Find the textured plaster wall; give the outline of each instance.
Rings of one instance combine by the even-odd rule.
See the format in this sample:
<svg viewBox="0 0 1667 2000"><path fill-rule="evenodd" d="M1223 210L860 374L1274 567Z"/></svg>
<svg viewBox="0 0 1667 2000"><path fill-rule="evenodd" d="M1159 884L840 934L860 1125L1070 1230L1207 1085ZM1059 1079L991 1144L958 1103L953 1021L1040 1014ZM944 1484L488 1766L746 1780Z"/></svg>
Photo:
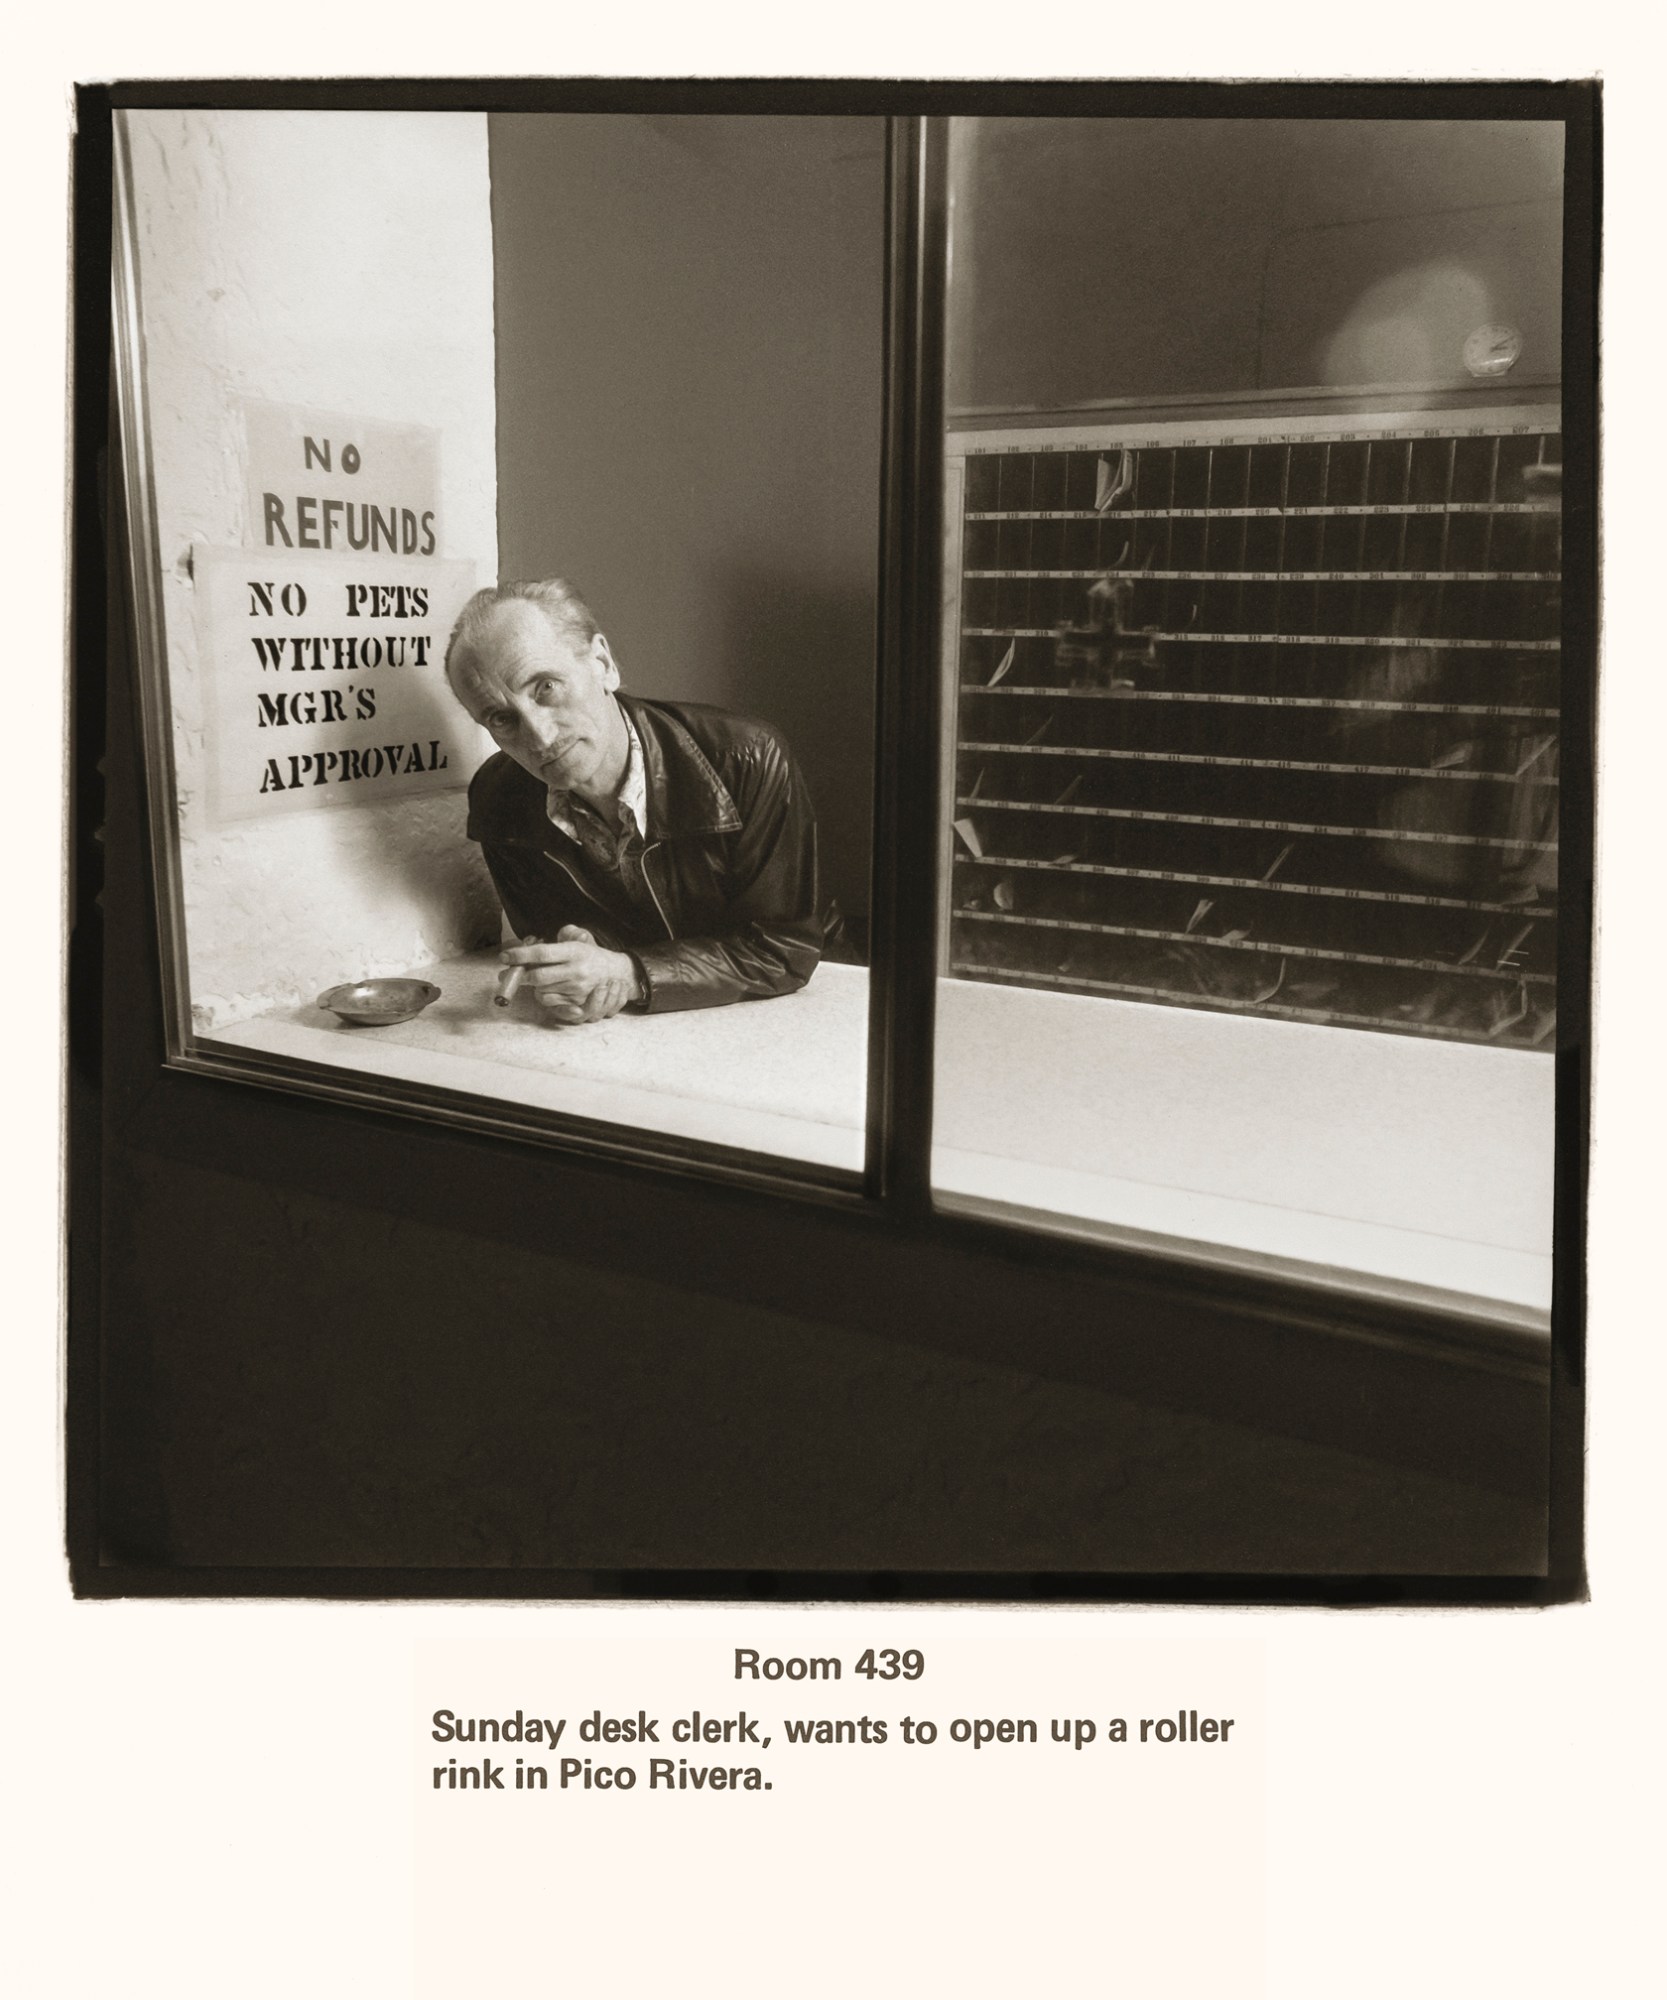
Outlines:
<svg viewBox="0 0 1667 2000"><path fill-rule="evenodd" d="M246 539L241 396L436 428L441 434L442 555L473 560L481 583L497 570L492 247L486 118L472 115L174 111L129 113L148 393L165 604L193 1021L204 1030L313 995L335 980L398 972L496 938L497 908L477 850L464 839L464 792L314 810L216 828L205 802L205 673L190 556L192 542L235 548Z"/></svg>

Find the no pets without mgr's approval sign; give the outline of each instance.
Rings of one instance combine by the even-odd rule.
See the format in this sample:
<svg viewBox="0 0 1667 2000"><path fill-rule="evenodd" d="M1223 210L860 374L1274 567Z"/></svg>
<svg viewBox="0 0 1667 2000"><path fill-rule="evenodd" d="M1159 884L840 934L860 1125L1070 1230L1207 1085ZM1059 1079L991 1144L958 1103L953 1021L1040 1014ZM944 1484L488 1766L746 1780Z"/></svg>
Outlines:
<svg viewBox="0 0 1667 2000"><path fill-rule="evenodd" d="M475 583L472 563L446 558L438 431L428 427L346 415L240 397L245 495L244 545L239 551L198 545L193 551L207 738L207 802L216 821L251 819L462 787L489 747L450 694L443 677L444 649L455 619Z"/></svg>
<svg viewBox="0 0 1667 2000"><path fill-rule="evenodd" d="M194 560L209 697L207 704L209 799L216 820L238 820L465 786L484 753L481 735L447 688L443 672L444 648L457 615L474 586L473 564L463 561L383 556L306 555L196 548Z"/></svg>
<svg viewBox="0 0 1667 2000"><path fill-rule="evenodd" d="M205 701L208 806L216 820L248 820L455 789L467 783L489 746L446 688L446 640L474 585L474 565L447 558L438 430L245 397L237 400L244 436L244 546L238 550L200 546L192 551Z"/></svg>

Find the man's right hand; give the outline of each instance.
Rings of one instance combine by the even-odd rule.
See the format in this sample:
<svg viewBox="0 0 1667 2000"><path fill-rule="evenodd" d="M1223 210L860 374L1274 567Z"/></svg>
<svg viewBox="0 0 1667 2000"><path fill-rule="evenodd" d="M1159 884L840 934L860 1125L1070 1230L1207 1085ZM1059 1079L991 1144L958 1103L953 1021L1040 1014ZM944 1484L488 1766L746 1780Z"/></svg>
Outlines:
<svg viewBox="0 0 1667 2000"><path fill-rule="evenodd" d="M530 942L507 948L501 955L504 964L526 967L526 982L533 987L538 1004L561 1024L577 1024L609 1018L640 997L639 976L631 956L598 945L589 930L573 925L563 927L554 942Z"/></svg>

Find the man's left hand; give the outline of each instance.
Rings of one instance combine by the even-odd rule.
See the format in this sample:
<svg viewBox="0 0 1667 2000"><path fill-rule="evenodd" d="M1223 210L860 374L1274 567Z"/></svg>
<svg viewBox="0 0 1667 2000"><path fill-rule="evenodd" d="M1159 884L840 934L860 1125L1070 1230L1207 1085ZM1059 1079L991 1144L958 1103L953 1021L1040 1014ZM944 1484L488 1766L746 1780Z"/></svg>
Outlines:
<svg viewBox="0 0 1667 2000"><path fill-rule="evenodd" d="M540 1007L564 1025L598 1021L614 1016L637 997L639 981L635 964L629 955L599 946L590 932L578 926L564 926L554 942L528 943L507 948L501 955L505 965L523 965Z"/></svg>

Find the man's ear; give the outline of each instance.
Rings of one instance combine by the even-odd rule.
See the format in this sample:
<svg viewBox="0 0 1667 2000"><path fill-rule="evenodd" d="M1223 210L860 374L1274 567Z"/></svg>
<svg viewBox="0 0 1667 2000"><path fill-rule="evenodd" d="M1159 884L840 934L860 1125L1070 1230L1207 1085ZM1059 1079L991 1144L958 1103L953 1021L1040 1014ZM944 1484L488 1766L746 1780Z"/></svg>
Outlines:
<svg viewBox="0 0 1667 2000"><path fill-rule="evenodd" d="M597 632L591 643L591 653L601 670L604 688L611 693L620 686L620 674L605 635Z"/></svg>

